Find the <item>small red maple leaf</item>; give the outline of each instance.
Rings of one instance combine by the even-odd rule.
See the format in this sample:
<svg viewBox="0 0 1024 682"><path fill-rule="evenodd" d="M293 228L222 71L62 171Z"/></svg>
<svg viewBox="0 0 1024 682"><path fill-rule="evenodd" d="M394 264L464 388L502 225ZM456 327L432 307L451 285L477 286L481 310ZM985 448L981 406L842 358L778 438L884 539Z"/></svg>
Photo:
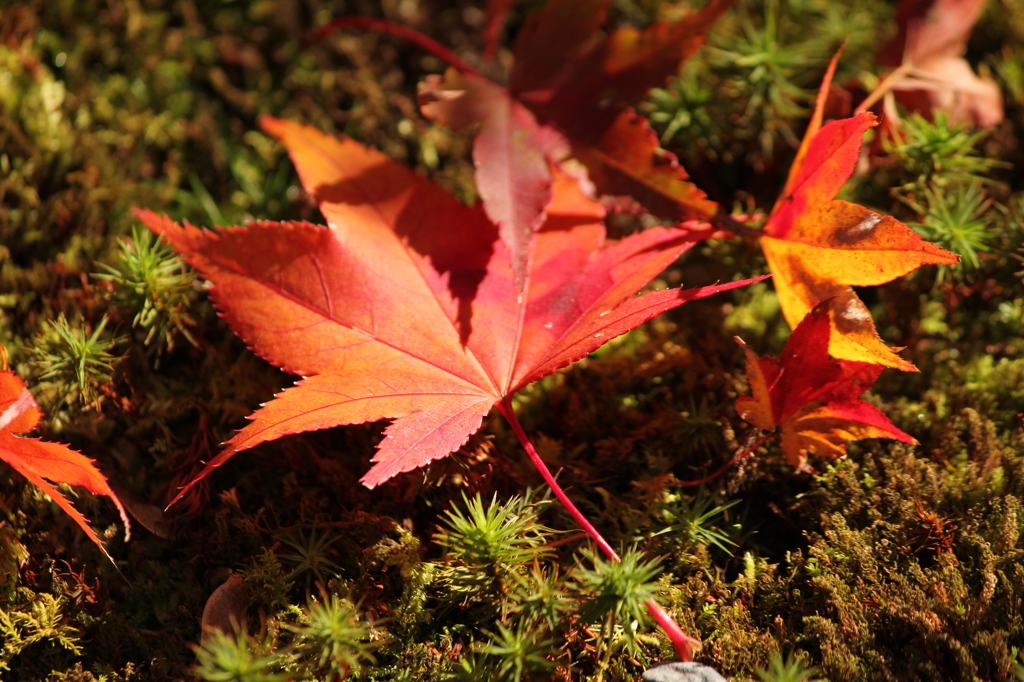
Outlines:
<svg viewBox="0 0 1024 682"><path fill-rule="evenodd" d="M845 442L867 438L889 438L916 445L916 440L894 426L881 411L859 397L875 383L884 367L873 363L832 359L828 354L831 325L829 311L830 299L816 306L799 324L789 339L779 360L768 357L759 358L750 347L737 337L747 356L747 374L752 396L743 395L736 401L736 409L743 419L766 431L781 428L782 449L789 463L807 471L807 454L835 458L846 454Z"/></svg>
<svg viewBox="0 0 1024 682"><path fill-rule="evenodd" d="M124 508L102 474L96 469L91 460L64 445L16 435L30 431L36 427L43 414L20 378L11 371L0 371L0 458L6 462L44 492L70 516L93 542L110 558L101 541L86 519L51 482L81 486L95 494L106 495L114 502L125 525L126 540L130 537L129 522Z"/></svg>

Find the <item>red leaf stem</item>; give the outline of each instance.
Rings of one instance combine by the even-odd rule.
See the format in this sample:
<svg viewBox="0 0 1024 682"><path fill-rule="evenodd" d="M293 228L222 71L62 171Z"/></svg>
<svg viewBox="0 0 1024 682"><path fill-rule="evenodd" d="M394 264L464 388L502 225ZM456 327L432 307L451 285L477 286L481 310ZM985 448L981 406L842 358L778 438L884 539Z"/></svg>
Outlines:
<svg viewBox="0 0 1024 682"><path fill-rule="evenodd" d="M367 17L343 17L334 20L321 27L311 34L309 41L316 42L339 30L350 29L364 29L386 33L405 39L430 52L461 72L483 77L481 73L441 44L420 32L405 26L385 20Z"/></svg>
<svg viewBox="0 0 1024 682"><path fill-rule="evenodd" d="M768 440L774 433L774 431L769 431L751 445L738 452L731 460L714 472L700 479L684 481L677 481L677 485L688 487L699 486L711 481L723 474L731 467L738 462L751 454Z"/></svg>
<svg viewBox="0 0 1024 682"><path fill-rule="evenodd" d="M511 405L511 397L506 397L497 404L497 408L510 424L513 430L526 451L532 463L536 466L542 477L552 490L557 498L567 510L606 555L615 562L619 562L620 558L604 537L597 530L567 496L537 452L522 428Z"/></svg>
<svg viewBox="0 0 1024 682"><path fill-rule="evenodd" d="M701 641L685 633L674 619L658 604L656 600L652 597L645 603L649 612L671 641L680 659L685 662L692 661L695 653L701 648Z"/></svg>
<svg viewBox="0 0 1024 682"><path fill-rule="evenodd" d="M538 454L518 421L511 403L511 396L507 396L497 403L497 408L509 423L529 457L557 498L571 515L605 554L615 562L620 562L620 558L608 542L573 503L568 497ZM694 653L701 645L699 640L685 633L670 615L652 597L645 604L650 614L672 642L681 660L686 661L692 660Z"/></svg>

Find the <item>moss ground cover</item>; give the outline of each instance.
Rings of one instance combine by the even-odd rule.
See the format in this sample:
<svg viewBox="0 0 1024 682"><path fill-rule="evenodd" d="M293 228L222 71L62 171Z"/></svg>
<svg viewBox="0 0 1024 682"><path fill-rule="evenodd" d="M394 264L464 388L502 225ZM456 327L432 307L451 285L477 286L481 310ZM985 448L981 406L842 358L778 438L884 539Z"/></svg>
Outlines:
<svg viewBox="0 0 1024 682"><path fill-rule="evenodd" d="M789 332L769 284L760 284L671 312L517 396L524 425L575 501L625 554L618 567L595 556L560 507L551 504L511 432L496 418L455 455L370 492L359 485L382 425L351 427L283 439L238 456L167 513L161 508L262 400L291 380L250 353L219 320L196 278L171 252L138 229L129 207L144 205L199 224L233 224L256 218L321 220L280 147L257 128L259 114L291 118L371 144L441 183L466 201L475 200L468 138L428 123L417 112L415 82L445 66L436 58L389 35L342 34L308 45L308 32L340 15L367 15L408 24L477 61L484 12L472 1L60 1L5 4L0 10L0 345L4 362L26 379L47 416L39 436L71 445L96 460L135 516L135 538L124 544L112 505L79 493L74 502L108 538L113 567L47 497L5 468L0 478L0 678L16 680L527 679L632 679L673 652L638 606L652 593L705 645L697 658L736 680L1008 680L1024 678L1024 571L1020 501L1024 493L1024 294L1020 273L1024 112L1024 4L992 5L974 31L967 58L995 76L1006 99L1006 121L978 134L939 115L932 121L903 114L903 134L843 190L853 199L896 216L964 259L957 268L927 268L863 295L883 336L922 372L884 372L869 398L921 445L862 440L840 462L815 462L818 474L794 473L772 441L713 481L689 486L728 461L750 436L732 404L746 389L737 334L764 354L778 355ZM714 29L704 50L642 105L664 143L709 193L747 213L766 212L782 184L827 61L843 37L851 35L836 83L871 85L876 50L895 30L892 7L884 3L741 2ZM762 274L767 268L757 247L734 241L707 241L662 276L665 284ZM235 573L247 588L238 632L201 641L200 620L209 595ZM610 21L643 26L673 8L667 3L619 0ZM624 234L643 225L638 217L617 215L611 228ZM507 30L513 33L538 2L514 7Z"/></svg>

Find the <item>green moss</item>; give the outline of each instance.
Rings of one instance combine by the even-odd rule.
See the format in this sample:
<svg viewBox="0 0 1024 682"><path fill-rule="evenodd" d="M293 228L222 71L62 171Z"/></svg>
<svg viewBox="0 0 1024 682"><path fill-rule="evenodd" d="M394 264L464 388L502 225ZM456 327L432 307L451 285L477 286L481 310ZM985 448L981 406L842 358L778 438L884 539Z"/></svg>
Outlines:
<svg viewBox="0 0 1024 682"><path fill-rule="evenodd" d="M934 231L938 193L981 176L986 195L943 197L949 208L986 208L972 267L942 280L931 267L864 294L881 331L922 373L884 372L870 399L921 444L913 447L864 440L842 462L814 462L818 476L793 473L772 441L716 479L690 486L728 462L753 432L732 407L746 383L734 333L766 354L777 354L789 332L769 283L683 306L515 396L523 424L572 497L632 562L618 569L589 556L571 517L524 494L541 482L507 427L496 419L454 455L369 492L357 484L380 437L379 423L293 436L235 457L169 511L162 508L259 404L292 382L231 335L186 267L141 232L129 208L142 205L204 226L258 219L321 219L278 143L259 131L258 116L270 113L352 136L427 174L467 202L476 200L469 136L454 134L417 115L415 83L441 63L388 35L346 34L308 45L302 37L338 12L371 13L409 23L465 54L476 52L480 12L465 3L393 3L58 0L5 10L0 27L0 357L27 378L48 415L40 436L79 448L113 479L138 519L130 544L111 536L118 515L108 503L83 494L72 498L109 540L118 566L110 566L44 494L14 475L0 477L0 624L5 678L67 682L189 679L206 598L234 570L250 590L245 636L206 647L206 676L243 663L260 675L420 681L447 677L625 679L675 653L635 604L652 592L705 644L698 658L738 680L783 679L814 667L827 679L1014 679L1024 645L1022 548L1024 325L1019 256L1023 252L1020 139L1022 6L986 15L971 45L970 59L992 63L1010 101L1009 121L989 135L913 118L906 143L853 179L846 194ZM643 105L661 138L713 197L753 215L771 209L828 57L853 27L837 83L875 83L877 48L893 28L891 3L745 2L715 27L707 50ZM700 284L766 272L764 259L741 240L714 240L690 251L657 285ZM626 0L613 3L612 20L644 25L672 7ZM481 530L466 500L502 523ZM537 2L513 10L510 36ZM934 234L954 247L957 224ZM626 231L644 222L622 217Z"/></svg>

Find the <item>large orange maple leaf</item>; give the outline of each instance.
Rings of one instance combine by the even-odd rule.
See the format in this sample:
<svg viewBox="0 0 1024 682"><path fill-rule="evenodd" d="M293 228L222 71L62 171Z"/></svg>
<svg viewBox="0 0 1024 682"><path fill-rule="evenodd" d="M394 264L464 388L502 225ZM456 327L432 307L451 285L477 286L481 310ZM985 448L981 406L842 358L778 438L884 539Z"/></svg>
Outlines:
<svg viewBox="0 0 1024 682"><path fill-rule="evenodd" d="M329 225L261 222L209 232L140 209L139 217L173 246L213 284L212 297L229 325L262 357L303 379L263 406L197 477L197 482L237 452L288 434L383 419L394 419L362 483L370 487L447 455L465 443L491 408L530 383L580 359L614 337L677 305L753 281L633 295L690 246L685 230L655 228L606 245L602 207L584 196L574 181L557 174L545 221L534 237L522 296L516 290L509 251L480 207L466 207L428 181L381 154L348 139L339 140L302 125L266 117L262 127L285 143L307 190L316 198Z"/></svg>
<svg viewBox="0 0 1024 682"><path fill-rule="evenodd" d="M833 298L832 311L833 324L829 351L837 358L875 363L912 372L917 368L894 353L880 338L867 309L851 287L881 285L927 264L955 264L960 257L922 239L907 226L891 216L883 216L857 204L834 199L857 165L863 134L879 122L871 112L822 125L824 104L837 60L833 59L820 91L813 117L794 161L785 186L765 226L760 239L784 315L793 328L820 302Z"/></svg>
<svg viewBox="0 0 1024 682"><path fill-rule="evenodd" d="M0 371L0 458L6 462L44 492L74 520L88 537L110 558L102 542L85 518L51 482L82 486L94 494L105 495L113 501L125 525L126 540L130 537L129 524L125 509L101 473L96 469L91 460L64 445L16 435L25 433L35 428L43 414L19 377L11 371Z"/></svg>

